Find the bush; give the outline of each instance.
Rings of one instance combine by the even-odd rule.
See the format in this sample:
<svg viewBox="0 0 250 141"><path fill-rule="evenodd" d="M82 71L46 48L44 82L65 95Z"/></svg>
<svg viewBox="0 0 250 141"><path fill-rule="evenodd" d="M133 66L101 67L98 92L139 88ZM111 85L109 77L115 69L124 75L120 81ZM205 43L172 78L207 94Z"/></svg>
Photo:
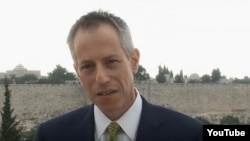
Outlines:
<svg viewBox="0 0 250 141"><path fill-rule="evenodd" d="M34 140L35 132L36 132L33 128L31 131L25 132L21 132L21 137L20 141L33 141Z"/></svg>
<svg viewBox="0 0 250 141"><path fill-rule="evenodd" d="M205 124L210 124L209 120L207 118L203 117L194 117L199 120Z"/></svg>
<svg viewBox="0 0 250 141"><path fill-rule="evenodd" d="M237 125L241 124L239 118L238 117L234 117L230 115L223 117L220 122L220 124L225 125Z"/></svg>

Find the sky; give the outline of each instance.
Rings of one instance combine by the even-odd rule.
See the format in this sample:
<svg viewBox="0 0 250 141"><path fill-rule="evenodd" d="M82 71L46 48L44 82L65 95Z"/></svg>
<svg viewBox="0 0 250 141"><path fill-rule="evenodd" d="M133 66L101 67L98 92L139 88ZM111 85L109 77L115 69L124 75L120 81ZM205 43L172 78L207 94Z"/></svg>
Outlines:
<svg viewBox="0 0 250 141"><path fill-rule="evenodd" d="M125 20L130 28L135 47L139 49L141 54L140 63L154 79L158 71L158 66L164 65L176 75L182 70L184 75L190 76L191 74L196 73L200 76L207 74L211 75L212 70L219 68L221 74L229 78L243 78L250 75L250 0L122 0L37 0L0 0L0 72L5 72L14 68L20 63L29 70L41 70L41 75L47 75L48 72L52 72L58 64L65 68L70 72L74 72L73 63L66 41L69 30L74 22L81 16L91 11L101 9L112 13L120 17Z"/></svg>

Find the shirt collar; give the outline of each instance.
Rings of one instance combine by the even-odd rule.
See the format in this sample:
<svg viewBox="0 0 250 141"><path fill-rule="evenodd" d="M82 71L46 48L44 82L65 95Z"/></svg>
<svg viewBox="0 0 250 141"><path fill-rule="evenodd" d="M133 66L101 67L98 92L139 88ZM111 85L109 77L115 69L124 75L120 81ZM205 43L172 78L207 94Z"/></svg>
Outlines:
<svg viewBox="0 0 250 141"><path fill-rule="evenodd" d="M142 102L141 97L137 89L135 88L137 95L135 101L131 107L129 109L121 118L117 120L117 122L128 136L131 140L135 140L137 128L138 126L142 108ZM101 136L105 131L108 125L109 125L111 121L95 104L94 106L94 114L96 130L96 135L97 139L100 139Z"/></svg>

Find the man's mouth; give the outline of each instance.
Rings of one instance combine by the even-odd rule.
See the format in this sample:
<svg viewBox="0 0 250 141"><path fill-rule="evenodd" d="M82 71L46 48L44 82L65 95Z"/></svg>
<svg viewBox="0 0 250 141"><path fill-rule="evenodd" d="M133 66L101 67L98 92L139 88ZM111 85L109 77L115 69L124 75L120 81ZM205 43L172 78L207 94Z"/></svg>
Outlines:
<svg viewBox="0 0 250 141"><path fill-rule="evenodd" d="M105 91L101 91L96 94L99 96L106 96L114 93L116 91L114 90L109 90Z"/></svg>

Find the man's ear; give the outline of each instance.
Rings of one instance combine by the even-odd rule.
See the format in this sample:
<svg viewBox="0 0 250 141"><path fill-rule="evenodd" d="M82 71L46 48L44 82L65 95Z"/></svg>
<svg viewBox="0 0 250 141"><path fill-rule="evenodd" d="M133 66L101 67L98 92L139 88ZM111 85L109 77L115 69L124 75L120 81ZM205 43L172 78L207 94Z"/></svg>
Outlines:
<svg viewBox="0 0 250 141"><path fill-rule="evenodd" d="M77 76L76 76L78 81L79 81L82 86L82 83L79 77L79 73L77 67L77 66L74 62L73 66L75 70Z"/></svg>
<svg viewBox="0 0 250 141"><path fill-rule="evenodd" d="M133 74L136 74L138 70L139 65L140 53L138 49L136 48L135 48L132 54L131 61L132 68Z"/></svg>
<svg viewBox="0 0 250 141"><path fill-rule="evenodd" d="M77 75L78 78L79 76L79 74L77 68L77 66L74 62L73 66Z"/></svg>

